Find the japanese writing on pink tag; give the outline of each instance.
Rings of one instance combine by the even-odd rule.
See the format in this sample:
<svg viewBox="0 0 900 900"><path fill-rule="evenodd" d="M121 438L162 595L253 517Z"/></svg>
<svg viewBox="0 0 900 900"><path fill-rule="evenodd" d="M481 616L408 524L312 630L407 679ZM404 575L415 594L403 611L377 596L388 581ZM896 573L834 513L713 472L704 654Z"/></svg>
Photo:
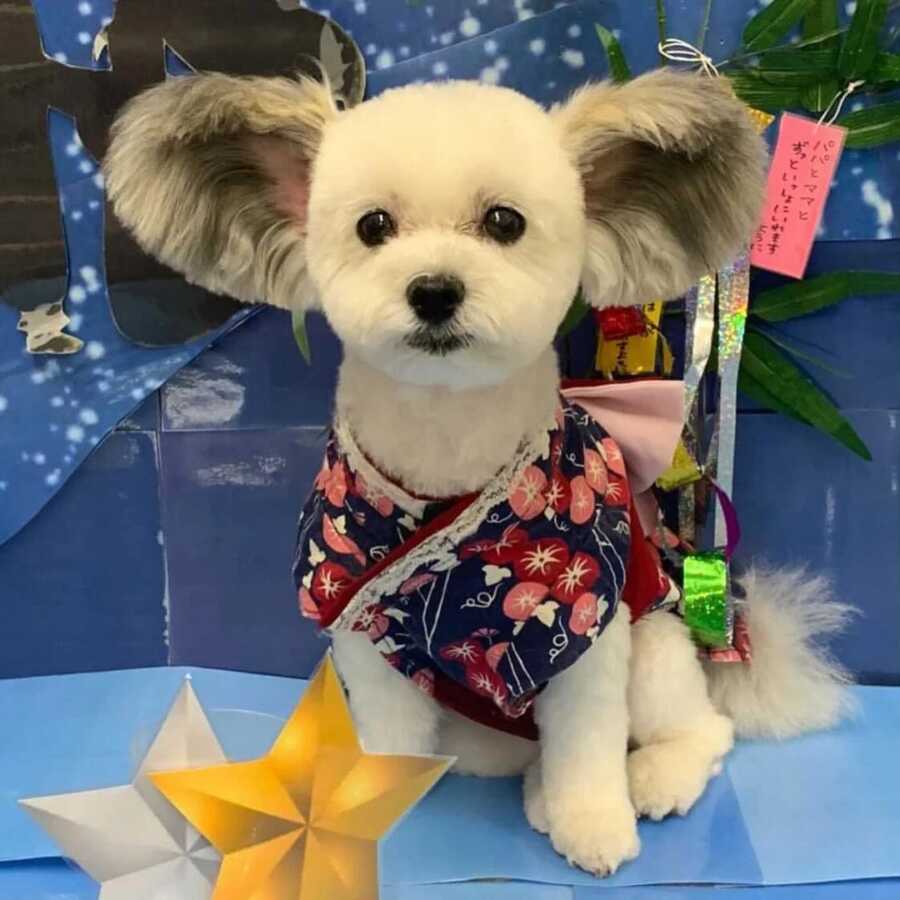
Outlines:
<svg viewBox="0 0 900 900"><path fill-rule="evenodd" d="M760 221L752 241L750 261L754 266L797 278L803 277L834 174L843 149L845 129L834 125L822 124L794 114L784 113L781 118L778 137L768 176L766 201Z"/></svg>

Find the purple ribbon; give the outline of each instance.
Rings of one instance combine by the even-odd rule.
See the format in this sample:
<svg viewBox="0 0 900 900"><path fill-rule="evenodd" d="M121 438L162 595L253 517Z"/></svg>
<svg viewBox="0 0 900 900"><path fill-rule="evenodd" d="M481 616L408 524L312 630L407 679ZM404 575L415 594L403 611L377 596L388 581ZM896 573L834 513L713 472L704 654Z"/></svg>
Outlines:
<svg viewBox="0 0 900 900"><path fill-rule="evenodd" d="M726 560L730 561L741 538L741 530L737 511L729 495L713 479L709 480L717 496L725 523L726 538L725 553Z"/></svg>

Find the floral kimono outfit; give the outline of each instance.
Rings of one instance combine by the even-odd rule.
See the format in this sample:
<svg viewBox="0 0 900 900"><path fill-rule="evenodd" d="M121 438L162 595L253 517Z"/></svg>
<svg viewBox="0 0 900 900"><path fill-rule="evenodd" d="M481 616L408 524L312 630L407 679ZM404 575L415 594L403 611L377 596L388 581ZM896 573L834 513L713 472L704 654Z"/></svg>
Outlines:
<svg viewBox="0 0 900 900"><path fill-rule="evenodd" d="M632 620L651 610L677 603L678 591L662 567L655 547L645 537L632 490L644 491L669 462L681 428L680 383L636 382L629 384L574 386L564 391L555 421L523 444L515 458L479 494L434 502L412 496L380 474L358 449L346 425L338 421L328 444L323 466L301 516L294 573L302 612L325 629L364 631L389 663L439 702L479 722L525 737L537 737L530 709L536 696L552 677L574 663L602 633L622 601L629 604ZM627 459L599 420L627 432L635 451Z"/></svg>

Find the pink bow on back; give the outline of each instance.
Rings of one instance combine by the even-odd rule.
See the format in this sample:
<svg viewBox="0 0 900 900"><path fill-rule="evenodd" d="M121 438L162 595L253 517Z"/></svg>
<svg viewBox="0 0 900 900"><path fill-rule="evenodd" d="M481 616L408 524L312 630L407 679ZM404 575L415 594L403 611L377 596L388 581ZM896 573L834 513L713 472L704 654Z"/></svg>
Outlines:
<svg viewBox="0 0 900 900"><path fill-rule="evenodd" d="M561 392L566 399L584 408L610 435L618 445L624 457L635 494L645 492L670 465L684 425L684 390L682 381L654 379L626 382L582 382L564 383Z"/></svg>

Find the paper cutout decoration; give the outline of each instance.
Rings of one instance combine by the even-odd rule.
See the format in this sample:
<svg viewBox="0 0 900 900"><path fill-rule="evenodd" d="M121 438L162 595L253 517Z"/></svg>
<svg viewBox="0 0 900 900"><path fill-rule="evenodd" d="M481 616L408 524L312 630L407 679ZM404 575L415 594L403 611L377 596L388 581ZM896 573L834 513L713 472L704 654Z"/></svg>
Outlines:
<svg viewBox="0 0 900 900"><path fill-rule="evenodd" d="M150 775L155 785L224 856L212 900L324 900L378 900L378 839L442 777L453 761L445 757L366 754L361 748L331 656L327 656L267 756L257 760L191 771Z"/></svg>
<svg viewBox="0 0 900 900"><path fill-rule="evenodd" d="M68 292L69 333L86 342L81 352L63 356L27 354L22 332L16 329L21 313L0 302L0 546L28 523L66 482L97 444L127 415L217 337L262 308L248 308L208 335L176 348L143 349L122 337L113 323L102 278L102 229L92 227L80 232L69 248L69 265L75 279ZM102 217L102 193L92 175L79 172L80 157L68 155L67 148L74 143L74 121L55 109L47 119L52 148L61 173L60 190L67 222L77 215L86 220ZM65 289L64 277L27 281L16 288L28 310L39 306L45 296L60 296Z"/></svg>
<svg viewBox="0 0 900 900"><path fill-rule="evenodd" d="M17 198L3 218L16 218L16 227L0 234L0 292L7 303L24 312L46 304L63 303L78 279L70 267L64 293L36 298L16 287L35 279L63 276L76 232L103 227L100 212L75 220L65 214L63 240L59 233L59 214L51 198L57 191L46 134L47 108L55 108L75 117L77 132L67 150L84 175L95 178L102 203L102 180L97 163L104 157L110 122L125 101L165 76L163 64L169 45L189 66L238 74L286 74L300 69L318 78L320 62L345 103L351 106L363 97L365 73L362 55L350 37L338 26L318 14L273 0L162 0L152 3L118 0L111 22L93 21L94 33L81 31L79 42L92 45L94 71L63 66L64 53L52 57L44 53L29 1L16 0L12 33L5 34L4 45L16 43L14 65L0 68L0 106L4 111L4 129L0 144L5 164L0 171L0 208L5 198ZM106 208L105 270L109 301L117 327L128 339L147 347L179 345L224 324L241 306L187 283L179 275L145 254ZM31 352L72 352L73 342L31 341Z"/></svg>
<svg viewBox="0 0 900 900"><path fill-rule="evenodd" d="M99 900L208 900L220 865L219 853L184 820L183 816L160 795L147 776L151 771L223 764L227 759L190 684L186 679L155 740L143 760L132 785L28 799L19 802L55 840L65 854L101 885Z"/></svg>
<svg viewBox="0 0 900 900"><path fill-rule="evenodd" d="M119 280L108 297L105 268L115 277L128 275L129 250L111 233L104 236L105 197L95 141L103 142L104 117L129 85L162 78L163 31L181 38L183 46L165 49L166 70L173 75L190 71L182 56L195 47L191 33L207 35L193 64L215 66L217 42L233 61L270 51L286 64L294 59L284 41L292 36L283 23L326 22L310 12L281 13L273 0L228 0L216 6L204 30L200 3L181 4L168 0L160 7L137 0L121 0L118 12L146 17L137 23L121 18L108 27L114 71L93 72L67 66L67 60L89 61L90 37L114 11L110 0L93 0L88 4L35 1L38 23L27 0L0 5L3 65L0 69L0 152L4 161L0 169L0 545L14 535L58 492L75 469L118 422L216 338L259 311L259 307L240 307L186 285L181 278L159 281L160 292L148 291L149 282ZM308 49L322 53L337 80L335 40L342 48L344 94L351 99L362 97L364 74L360 53L339 28L312 32ZM65 356L28 353L25 347L40 308L49 309L65 298L55 323L71 319L46 349L66 350L83 340L80 350ZM124 338L111 317L111 302L124 315L133 310L137 321L124 327L144 345L160 343L202 330L202 336L176 347L142 346ZM261 32L247 17L265 7L274 9L281 30ZM129 60L134 54L144 60L144 74L131 72ZM220 33L226 18L233 22L234 32ZM162 24L149 22L156 9ZM163 335L146 334L150 324ZM77 122L62 109L78 112ZM106 52L99 63L111 64Z"/></svg>
<svg viewBox="0 0 900 900"><path fill-rule="evenodd" d="M85 344L82 340L72 335L65 333L64 329L71 321L70 317L64 312L62 300L49 303L43 303L30 310L20 311L17 328L26 333L26 348L29 353L51 353L65 355L78 352Z"/></svg>

